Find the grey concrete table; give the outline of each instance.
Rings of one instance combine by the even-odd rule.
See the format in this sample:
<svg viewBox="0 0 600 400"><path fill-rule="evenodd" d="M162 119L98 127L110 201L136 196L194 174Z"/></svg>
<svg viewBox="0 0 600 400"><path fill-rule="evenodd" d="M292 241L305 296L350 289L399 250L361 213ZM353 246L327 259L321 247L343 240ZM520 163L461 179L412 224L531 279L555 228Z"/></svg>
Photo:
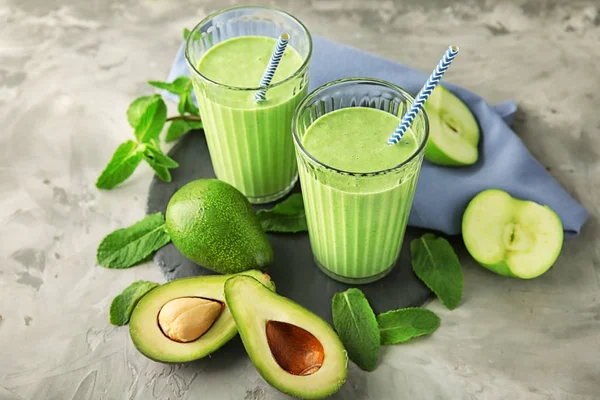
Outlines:
<svg viewBox="0 0 600 400"><path fill-rule="evenodd" d="M93 183L117 145L131 134L124 113L131 99L150 91L144 81L164 78L180 40L182 27L190 27L208 12L239 1L27 0L2 0L0 8L0 399L152 399L269 400L286 398L264 383L246 359L240 357L226 369L210 369L210 363L166 366L144 359L132 346L126 328L115 328L108 324L107 310L113 296L135 279L162 281L158 268L150 264L122 271L105 270L95 264L95 248L104 234L142 218L151 171L143 166L126 185L109 192L97 192ZM596 1L500 0L492 1L392 0L378 2L357 0L282 0L262 3L283 7L303 20L313 32L429 71L447 44L461 44L461 56L446 78L479 93L491 102L515 98L521 110L514 127L541 162L593 215L579 238L567 242L556 267L536 281L507 280L476 266L463 250L465 292L463 305L451 313L434 301L428 306L442 317L442 326L433 336L404 345L385 347L380 367L373 373L364 373L351 364L348 382L337 399L560 399L579 400L600 398L600 248L596 242L600 234L600 90L600 4Z"/></svg>

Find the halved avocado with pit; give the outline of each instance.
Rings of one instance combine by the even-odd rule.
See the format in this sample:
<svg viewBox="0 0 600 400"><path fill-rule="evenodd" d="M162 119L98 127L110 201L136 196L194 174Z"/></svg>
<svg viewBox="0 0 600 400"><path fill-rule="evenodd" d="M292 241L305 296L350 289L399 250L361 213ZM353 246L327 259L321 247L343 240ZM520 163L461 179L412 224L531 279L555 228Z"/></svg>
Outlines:
<svg viewBox="0 0 600 400"><path fill-rule="evenodd" d="M269 384L284 393L304 399L319 399L327 397L338 391L345 382L347 374L347 354L335 331L321 318L291 300L272 292L255 279L247 276L236 276L225 282L225 294L226 302L235 320L246 351L257 370Z"/></svg>
<svg viewBox="0 0 600 400"><path fill-rule="evenodd" d="M229 309L225 304L224 289L225 282L230 278L237 275L247 275L260 282L271 290L276 289L269 276L255 269L238 274L203 276L178 279L160 286L150 292L139 301L132 314L129 325L130 336L136 348L147 357L156 361L170 363L181 363L199 359L214 352L236 335L237 331L235 322ZM206 325L207 330L201 329L199 337L195 338L171 332L159 324L159 314L163 319L174 318L165 314L172 314L172 306L191 307L205 307L210 315L210 322ZM199 318L186 318L191 323L197 322ZM184 321L186 316L184 311L179 317ZM220 309L213 305L221 305Z"/></svg>

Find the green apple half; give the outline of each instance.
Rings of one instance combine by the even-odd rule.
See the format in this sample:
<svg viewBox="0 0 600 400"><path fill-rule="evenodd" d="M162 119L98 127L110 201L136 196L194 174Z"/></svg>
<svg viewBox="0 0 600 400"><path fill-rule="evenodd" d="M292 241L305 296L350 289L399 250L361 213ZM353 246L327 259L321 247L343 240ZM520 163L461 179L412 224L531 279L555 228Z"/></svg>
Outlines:
<svg viewBox="0 0 600 400"><path fill-rule="evenodd" d="M480 131L478 123L466 104L448 90L439 84L434 90L424 105L430 124L430 136L425 151L425 158L432 163L448 166L460 166L474 164L478 158L478 146L480 135Z"/></svg>
<svg viewBox="0 0 600 400"><path fill-rule="evenodd" d="M530 279L540 276L552 266L560 254L563 242L563 228L559 216L550 208L533 202L514 198L504 191L497 189L489 189L480 193L473 198L467 207L462 219L462 236L467 249L473 258L484 267L501 275L525 279Z"/></svg>

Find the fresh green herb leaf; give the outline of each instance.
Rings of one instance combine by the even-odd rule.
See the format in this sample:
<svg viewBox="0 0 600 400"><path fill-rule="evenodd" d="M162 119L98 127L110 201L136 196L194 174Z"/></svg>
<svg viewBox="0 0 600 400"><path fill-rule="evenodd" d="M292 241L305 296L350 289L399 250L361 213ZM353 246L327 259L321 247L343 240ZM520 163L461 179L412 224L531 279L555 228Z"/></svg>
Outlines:
<svg viewBox="0 0 600 400"><path fill-rule="evenodd" d="M100 189L111 189L124 181L130 176L131 176L141 161L143 152L143 146L139 146L136 142L130 140L121 144L114 153L112 158L104 170L98 178L96 182L96 187Z"/></svg>
<svg viewBox="0 0 600 400"><path fill-rule="evenodd" d="M191 79L185 76L181 76L177 78L172 82L152 81L147 82L151 85L157 88L166 90L172 93L179 95L191 90Z"/></svg>
<svg viewBox="0 0 600 400"><path fill-rule="evenodd" d="M150 166L155 172L158 177L163 181L168 183L172 181L172 177L169 168L166 167L155 162L155 160L144 157Z"/></svg>
<svg viewBox="0 0 600 400"><path fill-rule="evenodd" d="M411 242L411 256L413 269L415 273L436 295L447 308L452 310L457 307L461 300L463 287L463 277L459 260L450 243L444 238L436 238L432 233L427 233L420 238L416 239Z"/></svg>
<svg viewBox="0 0 600 400"><path fill-rule="evenodd" d="M122 326L128 323L134 308L144 295L159 285L157 283L146 281L136 281L129 286L120 294L114 298L111 304L109 316L111 325Z"/></svg>
<svg viewBox="0 0 600 400"><path fill-rule="evenodd" d="M175 140L179 138L192 130L196 130L203 129L202 121L195 121L189 120L177 119L173 120L168 129L165 139L166 142L170 142Z"/></svg>
<svg viewBox="0 0 600 400"><path fill-rule="evenodd" d="M162 213L155 213L147 216L142 220L126 228L116 230L104 238L100 244L97 251L97 260L100 265L109 268L128 268L144 260L152 253L170 242L170 238L165 229L165 221Z"/></svg>
<svg viewBox="0 0 600 400"><path fill-rule="evenodd" d="M166 182L171 182L172 178L169 169L172 168L176 168L180 165L167 155L163 153L157 140L153 139L150 143L147 144L144 154L144 158L155 172L160 179Z"/></svg>
<svg viewBox="0 0 600 400"><path fill-rule="evenodd" d="M181 115L183 115L187 113L195 116L199 116L199 110L197 106L193 103L192 98L192 94L191 90L180 95L180 99L178 105L178 110Z"/></svg>
<svg viewBox="0 0 600 400"><path fill-rule="evenodd" d="M380 334L375 315L363 293L359 289L351 288L344 292L336 293L333 298L332 305L333 322L336 330L344 346L348 352L349 358L358 365L361 369L370 371L375 369L377 362L380 345Z"/></svg>
<svg viewBox="0 0 600 400"><path fill-rule="evenodd" d="M292 195L285 200L277 204L274 208L267 210L260 210L257 214L263 228L267 232L300 232L308 230L302 195L299 193Z"/></svg>
<svg viewBox="0 0 600 400"><path fill-rule="evenodd" d="M191 32L190 29L186 28L184 28L183 31L183 37L186 41L187 40Z"/></svg>
<svg viewBox="0 0 600 400"><path fill-rule="evenodd" d="M172 93L179 95L178 109L180 114L183 115L187 113L195 116L199 116L199 111L196 105L193 103L192 96L193 87L191 79L185 76L180 76L172 82L150 81L147 83L155 87L166 90Z"/></svg>
<svg viewBox="0 0 600 400"><path fill-rule="evenodd" d="M147 144L145 149L144 156L148 158L153 160L157 165L161 165L168 168L176 168L180 165L174 160L161 151L160 144L155 138Z"/></svg>
<svg viewBox="0 0 600 400"><path fill-rule="evenodd" d="M381 338L381 344L386 345L402 343L416 337L422 336L433 332L440 326L440 318L430 310L422 308L407 308L387 312L377 315L377 321L379 326Z"/></svg>
<svg viewBox="0 0 600 400"><path fill-rule="evenodd" d="M139 124L143 114L152 103L156 101L156 94L151 96L146 96L140 97L136 99L132 102L128 108L127 112L127 116L129 124L135 129Z"/></svg>
<svg viewBox="0 0 600 400"><path fill-rule="evenodd" d="M158 95L153 96L154 101L150 103L142 114L137 125L135 127L135 135L139 142L145 143L150 141L152 139L157 139L159 136L166 122L167 112L167 108L163 99Z"/></svg>

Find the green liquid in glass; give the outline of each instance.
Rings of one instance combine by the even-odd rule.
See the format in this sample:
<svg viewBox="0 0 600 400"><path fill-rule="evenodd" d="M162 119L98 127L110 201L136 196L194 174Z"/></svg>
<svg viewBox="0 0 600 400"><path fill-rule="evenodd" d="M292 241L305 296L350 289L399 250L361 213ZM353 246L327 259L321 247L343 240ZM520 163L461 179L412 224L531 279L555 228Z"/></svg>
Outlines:
<svg viewBox="0 0 600 400"><path fill-rule="evenodd" d="M312 249L317 261L325 272L341 280L367 281L387 273L396 262L402 242L418 177L418 168L409 168L405 171L390 173L388 179L370 179L367 175L348 178L348 174L321 173L310 170L306 163L300 163L300 172ZM410 158L417 152L418 144L414 134L409 130L398 145L387 145L387 140L400 121L398 117L378 109L356 107L337 110L322 116L308 128L302 140L303 146L312 157L325 165L344 171L356 173L371 173L393 168Z"/></svg>
<svg viewBox="0 0 600 400"><path fill-rule="evenodd" d="M256 103L254 97L256 91L239 88L257 88L276 44L276 39L263 36L241 36L224 41L210 48L203 56L198 65L198 71L205 77L221 86L195 82L199 106L214 170L218 178L232 184L253 202L262 202L274 199L285 193L295 181L297 172L291 128L291 123L294 110L306 93L306 84L294 78L268 90L266 102ZM303 59L292 46L288 45L271 84L276 84L294 75L303 64Z"/></svg>

